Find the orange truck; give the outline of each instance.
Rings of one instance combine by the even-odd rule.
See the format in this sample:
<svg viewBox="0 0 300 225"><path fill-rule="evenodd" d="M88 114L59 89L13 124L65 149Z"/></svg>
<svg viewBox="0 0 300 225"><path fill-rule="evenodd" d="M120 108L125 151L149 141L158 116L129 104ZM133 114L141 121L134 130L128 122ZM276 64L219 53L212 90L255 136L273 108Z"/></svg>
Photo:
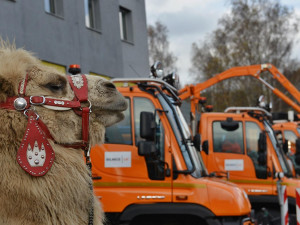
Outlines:
<svg viewBox="0 0 300 225"><path fill-rule="evenodd" d="M196 135L195 139L201 140L201 153L204 162L209 172L214 172L219 176L226 174L227 179L235 183L244 188L248 195L253 209L255 209L256 213L264 211L264 215L269 215L267 219L276 224L280 224L280 208L278 202L277 190L278 174L284 174L282 181L282 185L287 185L287 189L289 198L289 205L291 224L295 223L295 188L300 187L300 181L293 178L293 171L291 171L287 161L269 121L271 118L271 113L259 108L237 108L231 112L221 113L202 113L198 125L195 119L199 101L201 100L201 91L223 80L241 76L251 76L257 79L272 90L275 94L291 106L298 112L300 112L299 105L261 78L261 73L268 70L273 76L273 78L280 82L293 96L299 103L300 99L299 91L271 64L262 64L239 67L235 67L221 73L202 83L194 85L188 85L179 91L179 97L183 99L190 98L192 121L191 128L194 134L200 133L201 137ZM236 143L230 143L231 138ZM223 143L226 139L228 135L228 141Z"/></svg>
<svg viewBox="0 0 300 225"><path fill-rule="evenodd" d="M191 104L191 127L193 135L197 132L196 129L197 123L195 119L197 113L199 102L201 102L201 92L207 88L215 84L224 80L236 77L246 76L250 76L258 80L271 90L274 94L280 98L286 103L292 107L297 113L300 113L300 92L274 65L270 64L261 64L257 65L252 65L248 66L234 67L221 73L202 83L194 85L188 85L179 91L180 98L184 100L185 99L190 98ZM290 120L287 122L276 122L272 128L278 131L276 134L282 139L282 145L287 156L295 176L300 176L300 136L297 130L299 122L294 122ZM293 100L288 97L283 93L274 87L261 77L262 73L266 71L270 73L275 80L280 83L285 90L293 96L295 100ZM297 138L299 143L299 153L296 154L296 142ZM282 113L276 113L276 116L271 119L277 120L277 115ZM296 159L298 154L299 156L297 161Z"/></svg>
<svg viewBox="0 0 300 225"><path fill-rule="evenodd" d="M278 201L277 190L278 174L285 174L281 180L281 184L287 186L287 193L289 206L290 224L296 224L295 218L296 206L296 188L300 188L300 180L293 178L292 172L289 167L285 156L278 142L274 131L269 121L270 114L266 111L260 108L252 107L232 107L227 109L225 113L202 113L199 125L199 132L201 135L201 155L206 166L209 172L213 172L218 176L224 176L226 173L227 180L236 183L246 191L249 197L251 204L257 215L265 211L265 215L269 215L267 219L274 224L280 224L280 207Z"/></svg>
<svg viewBox="0 0 300 225"><path fill-rule="evenodd" d="M126 98L129 106L125 114L125 119L112 127L107 128L105 136L105 144L93 147L91 151L92 173L94 184L94 191L101 202L109 224L148 225L152 224L163 225L230 225L254 224L251 218L251 206L246 192L235 184L224 180L208 176L207 171L201 157L197 152L191 140L191 135L187 124L179 108L180 102L175 89L161 79L126 79L112 80L116 85L120 83L118 89Z"/></svg>

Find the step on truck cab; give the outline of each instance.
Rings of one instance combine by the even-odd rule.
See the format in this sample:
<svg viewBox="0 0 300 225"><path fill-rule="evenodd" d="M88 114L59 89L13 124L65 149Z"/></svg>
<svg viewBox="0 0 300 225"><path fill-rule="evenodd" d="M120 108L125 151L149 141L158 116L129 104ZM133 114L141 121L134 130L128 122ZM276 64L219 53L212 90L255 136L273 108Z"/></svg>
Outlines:
<svg viewBox="0 0 300 225"><path fill-rule="evenodd" d="M150 224L165 225L194 225L198 224L211 225L229 225L252 224L250 219L251 207L246 192L235 184L220 179L208 177L207 172L200 155L196 151L191 140L191 134L179 108L180 101L175 93L176 89L160 79L126 79L112 80L117 85L120 81L123 85L117 88L127 98L128 106L124 120L114 126L107 128L105 136L105 144L93 147L91 151L92 171L94 182L94 191L101 202L109 224L119 224L142 225Z"/></svg>
<svg viewBox="0 0 300 225"><path fill-rule="evenodd" d="M280 208L277 190L278 174L284 174L281 184L287 186L287 190L290 219L290 224L296 224L295 217L296 207L295 203L296 193L296 188L300 188L300 180L293 178L284 154L277 140L273 129L269 121L270 113L260 108L242 107L231 107L226 110L226 113L202 113L199 125L199 133L201 134L202 146L201 154L204 162L209 172L213 172L217 175L225 177L225 179L237 184L245 190L249 197L252 207L255 211L256 215L262 214L275 224L280 224Z"/></svg>

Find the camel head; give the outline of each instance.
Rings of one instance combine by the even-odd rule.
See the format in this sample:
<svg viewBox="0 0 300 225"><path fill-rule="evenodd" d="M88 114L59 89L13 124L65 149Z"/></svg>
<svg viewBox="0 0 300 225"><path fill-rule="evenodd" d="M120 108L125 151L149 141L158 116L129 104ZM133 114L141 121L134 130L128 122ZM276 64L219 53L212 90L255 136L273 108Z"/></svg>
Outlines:
<svg viewBox="0 0 300 225"><path fill-rule="evenodd" d="M7 98L20 94L19 85L27 74L27 83L25 92L25 96L43 96L47 98L66 100L74 100L74 92L70 86L66 75L62 74L51 68L45 66L31 53L22 49L17 49L13 46L2 41L0 45L0 103L5 102ZM88 102L82 103L83 106L88 105L91 111L89 118L89 137L91 144L102 143L104 136L105 127L113 124L123 119L122 112L128 107L122 95L118 92L113 83L100 77L96 76L87 75L88 93ZM30 109L35 112L47 127L56 143L60 144L73 143L81 139L82 127L82 118L71 109L67 107L53 107L42 105L33 105ZM0 129L4 136L7 135L6 139L19 140L23 138L24 132L27 122L26 116L22 112L14 110L0 109L1 113L1 120L8 124Z"/></svg>

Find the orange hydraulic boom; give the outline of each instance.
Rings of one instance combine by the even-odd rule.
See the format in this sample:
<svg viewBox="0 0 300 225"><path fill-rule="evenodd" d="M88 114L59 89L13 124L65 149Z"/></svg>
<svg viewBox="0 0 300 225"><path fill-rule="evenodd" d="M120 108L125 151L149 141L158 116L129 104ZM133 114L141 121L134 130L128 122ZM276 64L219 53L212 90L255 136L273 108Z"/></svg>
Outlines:
<svg viewBox="0 0 300 225"><path fill-rule="evenodd" d="M299 104L300 102L300 93L296 87L292 84L289 81L274 65L270 64L259 64L257 65L244 66L238 67L234 67L223 72L211 78L204 82L193 85L187 85L179 91L179 95L182 100L189 98L191 99L191 111L194 115L196 111L196 106L197 106L200 98L201 92L207 88L221 81L235 77L248 76L252 76L262 82L266 86L271 89L273 93L279 97L285 102L290 105L293 109L300 113L300 106L295 102L288 97L283 93L271 85L259 76L263 71L269 71L278 82L296 99Z"/></svg>

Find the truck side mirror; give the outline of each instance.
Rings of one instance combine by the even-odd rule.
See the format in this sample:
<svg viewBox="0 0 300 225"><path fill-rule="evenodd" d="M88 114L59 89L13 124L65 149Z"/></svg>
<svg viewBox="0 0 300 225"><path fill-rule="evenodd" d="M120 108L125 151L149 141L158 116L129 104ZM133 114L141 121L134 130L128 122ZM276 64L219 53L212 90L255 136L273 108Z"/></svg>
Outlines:
<svg viewBox="0 0 300 225"><path fill-rule="evenodd" d="M289 150L289 146L288 148L289 144L289 142L290 141L286 140L282 142L282 148L285 154L287 154Z"/></svg>
<svg viewBox="0 0 300 225"><path fill-rule="evenodd" d="M262 166L266 166L267 164L267 157L266 153L267 149L266 138L266 134L262 132L259 134L258 145L258 164Z"/></svg>
<svg viewBox="0 0 300 225"><path fill-rule="evenodd" d="M258 152L258 159L257 160L259 165L262 166L266 166L267 164L267 158L265 152Z"/></svg>
<svg viewBox="0 0 300 225"><path fill-rule="evenodd" d="M199 133L195 135L193 139L193 143L197 151L200 151L201 140L201 136Z"/></svg>
<svg viewBox="0 0 300 225"><path fill-rule="evenodd" d="M140 141L138 144L138 154L141 156L146 156L155 155L157 152L157 150L154 142L152 141Z"/></svg>
<svg viewBox="0 0 300 225"><path fill-rule="evenodd" d="M300 165L300 139L298 139L300 138L296 139L296 148L295 161L297 165Z"/></svg>
<svg viewBox="0 0 300 225"><path fill-rule="evenodd" d="M296 141L296 153L299 154L300 154L300 138L297 138Z"/></svg>
<svg viewBox="0 0 300 225"><path fill-rule="evenodd" d="M259 134L258 145L258 151L262 152L266 152L267 148L266 139L266 134L262 132Z"/></svg>
<svg viewBox="0 0 300 225"><path fill-rule="evenodd" d="M221 121L221 125L222 129L226 130L227 131L234 131L238 129L239 127L239 123L237 121L233 121L233 118L229 117L225 120L227 121Z"/></svg>
<svg viewBox="0 0 300 225"><path fill-rule="evenodd" d="M154 114L151 112L141 112L140 117L140 136L148 141L154 141L155 137L155 129L156 125L155 123Z"/></svg>
<svg viewBox="0 0 300 225"><path fill-rule="evenodd" d="M209 152L209 147L208 140L205 140L202 144L202 151L204 151L208 156Z"/></svg>

